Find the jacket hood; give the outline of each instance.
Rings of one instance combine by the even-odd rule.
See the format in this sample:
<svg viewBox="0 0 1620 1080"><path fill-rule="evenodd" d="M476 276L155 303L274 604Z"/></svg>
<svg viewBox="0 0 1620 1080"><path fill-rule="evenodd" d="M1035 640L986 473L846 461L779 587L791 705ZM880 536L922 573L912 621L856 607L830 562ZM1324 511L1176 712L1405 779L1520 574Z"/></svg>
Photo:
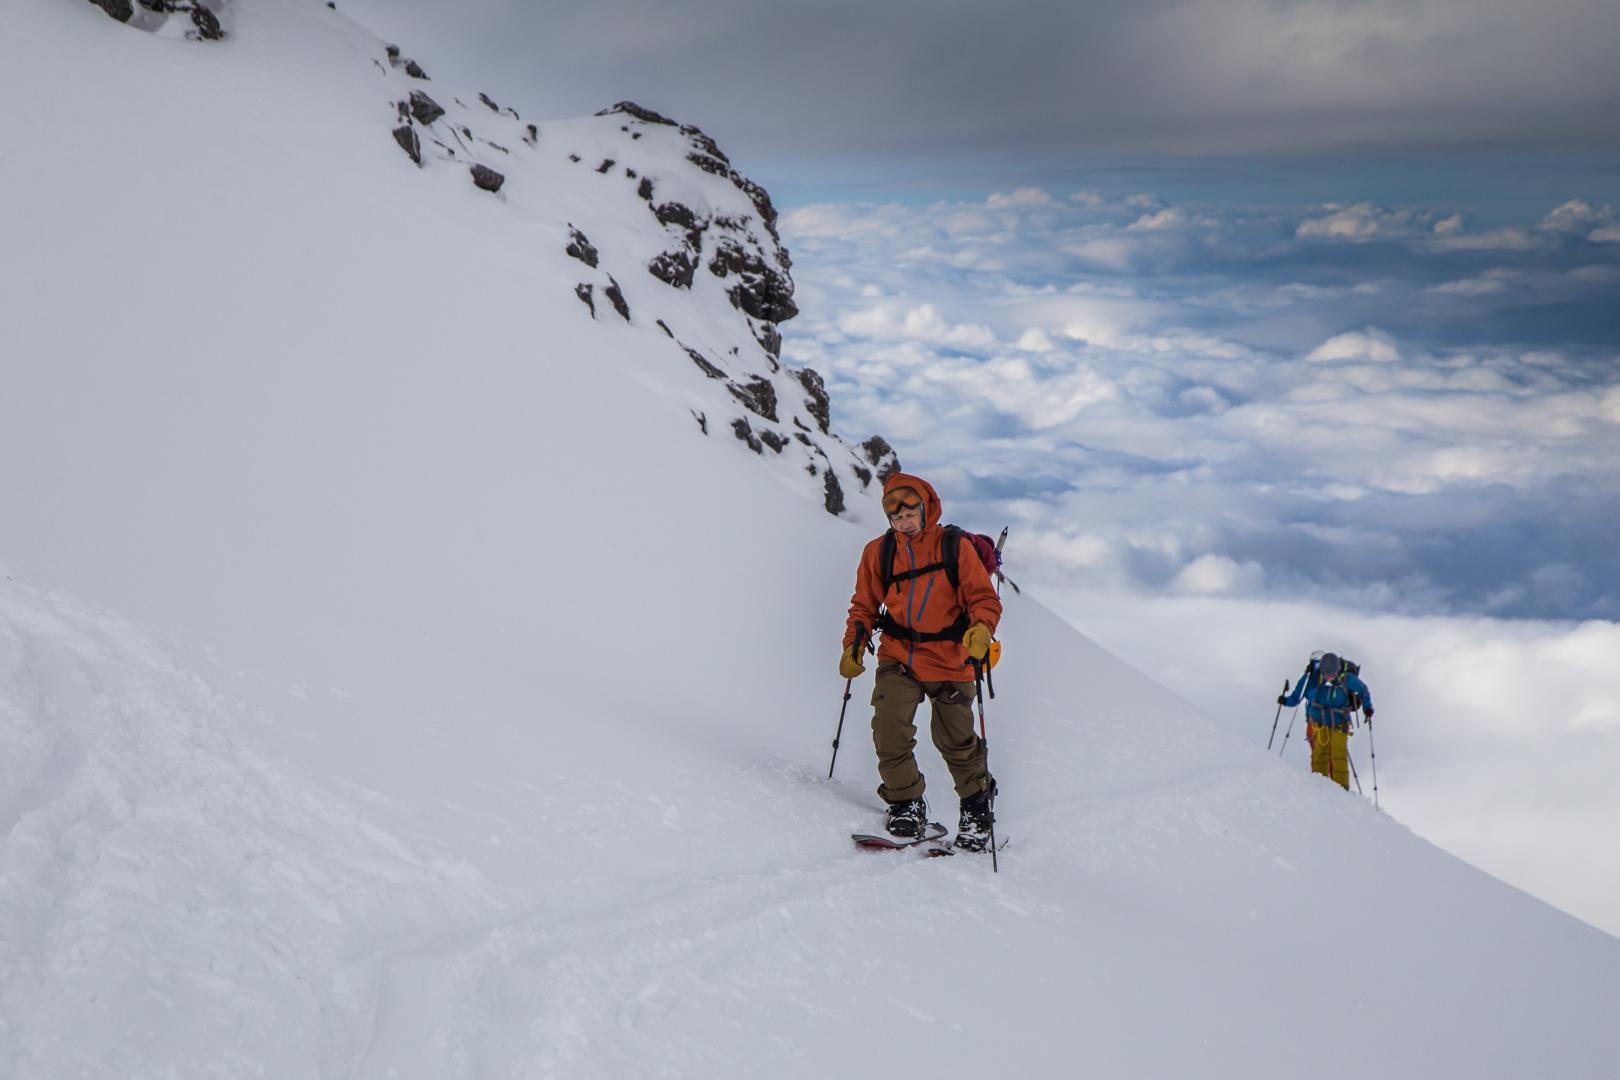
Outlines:
<svg viewBox="0 0 1620 1080"><path fill-rule="evenodd" d="M915 475L897 472L885 482L883 492L884 498L897 489L910 488L921 494L924 502L924 528L930 528L938 524L942 516L942 507L939 497L931 485L925 480Z"/></svg>

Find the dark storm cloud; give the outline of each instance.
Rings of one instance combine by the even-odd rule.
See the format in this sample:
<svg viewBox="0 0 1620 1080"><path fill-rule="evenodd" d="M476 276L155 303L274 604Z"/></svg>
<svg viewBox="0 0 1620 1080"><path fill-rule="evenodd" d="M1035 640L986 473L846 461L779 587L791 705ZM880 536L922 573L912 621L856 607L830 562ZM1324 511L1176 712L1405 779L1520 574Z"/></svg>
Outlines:
<svg viewBox="0 0 1620 1080"><path fill-rule="evenodd" d="M1535 6L1506 0L1272 0L984 3L979 0L818 0L807 2L609 0L590 4L531 3L514 0L348 0L341 8L462 81L487 88L542 116L574 116L628 97L704 127L744 157L915 157L966 160L988 153L1060 161L1114 153L1318 152L1367 147L1598 145L1620 136L1620 6L1609 0L1552 0Z"/></svg>

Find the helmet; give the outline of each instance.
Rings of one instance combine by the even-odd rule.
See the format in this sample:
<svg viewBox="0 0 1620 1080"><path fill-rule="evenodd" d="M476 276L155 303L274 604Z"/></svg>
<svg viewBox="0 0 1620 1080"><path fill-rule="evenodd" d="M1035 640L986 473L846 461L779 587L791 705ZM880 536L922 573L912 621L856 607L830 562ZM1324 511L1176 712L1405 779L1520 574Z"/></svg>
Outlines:
<svg viewBox="0 0 1620 1080"><path fill-rule="evenodd" d="M1324 678L1330 681L1338 677L1342 669L1341 659L1335 654L1329 652L1322 655L1319 662L1319 670Z"/></svg>

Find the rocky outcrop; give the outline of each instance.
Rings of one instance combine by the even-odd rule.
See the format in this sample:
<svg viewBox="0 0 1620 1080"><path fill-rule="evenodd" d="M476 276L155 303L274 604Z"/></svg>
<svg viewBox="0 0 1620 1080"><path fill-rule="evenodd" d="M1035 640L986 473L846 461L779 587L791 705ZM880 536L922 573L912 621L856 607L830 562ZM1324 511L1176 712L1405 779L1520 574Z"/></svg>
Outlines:
<svg viewBox="0 0 1620 1080"><path fill-rule="evenodd" d="M685 351L694 364L709 378L720 380L727 379L724 371L713 364L698 351L686 346Z"/></svg>
<svg viewBox="0 0 1620 1080"><path fill-rule="evenodd" d="M762 349L774 360L780 359L783 338L775 323L750 320L750 329Z"/></svg>
<svg viewBox="0 0 1620 1080"><path fill-rule="evenodd" d="M688 249L683 249L663 252L648 265L649 272L655 277L675 287L689 289L693 282L699 264Z"/></svg>
<svg viewBox="0 0 1620 1080"><path fill-rule="evenodd" d="M412 90L409 95L408 104L408 110L411 116L416 122L425 126L430 125L435 121L445 115L445 109L426 93L418 90Z"/></svg>
<svg viewBox="0 0 1620 1080"><path fill-rule="evenodd" d="M752 317L771 323L783 322L798 315L791 281L786 275L767 265L756 251L751 251L730 239L720 243L709 263L709 271L722 279L735 275L737 281L728 291L732 304Z"/></svg>
<svg viewBox="0 0 1620 1080"><path fill-rule="evenodd" d="M225 37L226 33L216 12L200 0L137 0L140 8L148 14L136 18L135 2L131 0L89 0L116 21L155 31L165 23L169 15L187 15L193 28L186 36L194 40L219 41Z"/></svg>
<svg viewBox="0 0 1620 1080"><path fill-rule="evenodd" d="M757 377L744 384L728 383L727 389L751 411L773 423L777 421L777 398L774 386L767 378Z"/></svg>
<svg viewBox="0 0 1620 1080"><path fill-rule="evenodd" d="M104 12L117 21L127 23L133 15L133 5L132 0L89 0L92 4L101 8Z"/></svg>
<svg viewBox="0 0 1620 1080"><path fill-rule="evenodd" d="M403 58L398 45L386 45L385 50L390 66L403 69L408 76L425 81L431 81L425 71L414 59Z"/></svg>
<svg viewBox="0 0 1620 1080"><path fill-rule="evenodd" d="M190 11L191 19L196 28L197 36L203 40L221 40L225 35L218 18L211 10L200 4L192 4Z"/></svg>
<svg viewBox="0 0 1620 1080"><path fill-rule="evenodd" d="M608 108L600 111L595 115L602 116L625 114L644 122L674 127L679 126L676 122L656 112L629 101L621 101Z"/></svg>
<svg viewBox="0 0 1620 1080"><path fill-rule="evenodd" d="M592 268L597 268L599 260L599 254L597 250L588 240L583 233L570 224L570 242L565 248L565 253Z"/></svg>
<svg viewBox="0 0 1620 1080"><path fill-rule="evenodd" d="M804 368L797 372L798 379L809 396L806 400L806 410L817 422L819 430L824 434L829 432L830 422L830 399L820 374L812 369Z"/></svg>
<svg viewBox="0 0 1620 1080"><path fill-rule="evenodd" d="M712 137L636 104L623 102L608 111L617 130L591 131L589 139L571 148L484 94L463 98L401 87L395 98L394 141L421 167L453 161L488 192L531 181L527 169L588 164L571 175L609 186L569 209L563 251L589 269L572 289L594 320L602 297L623 320L634 323L625 293L614 275L627 252L670 291L650 287L643 323L658 328L697 370L690 376L704 386L710 407L690 410L703 434L728 427L748 449L810 483L829 513L848 513L848 494L898 470L898 460L886 442L875 438L857 450L831 431L829 394L820 373L807 369L783 369L781 323L797 315L789 256L776 233L776 212L764 190L741 175ZM411 73L397 49L390 49L386 72ZM674 328L703 336L701 349L680 341ZM587 237L605 228L614 243L601 249ZM654 220L638 226L623 220L623 213L648 213ZM737 314L733 319L715 318L727 302ZM489 152L513 164L491 169Z"/></svg>
<svg viewBox="0 0 1620 1080"><path fill-rule="evenodd" d="M824 506L827 512L836 516L843 514L846 508L845 498L842 487L835 474L828 470L823 473L824 481Z"/></svg>
<svg viewBox="0 0 1620 1080"><path fill-rule="evenodd" d="M418 167L422 164L420 142L413 127L408 124L394 129L392 133L395 140Z"/></svg>
<svg viewBox="0 0 1620 1080"><path fill-rule="evenodd" d="M630 309L617 282L609 274L609 284L602 290L619 315L627 322L631 320Z"/></svg>
<svg viewBox="0 0 1620 1080"><path fill-rule="evenodd" d="M895 451L882 437L875 435L860 445L861 450L869 463L875 467L877 477L880 482L886 482L890 476L901 471L901 466Z"/></svg>
<svg viewBox="0 0 1620 1080"><path fill-rule="evenodd" d="M747 444L749 448L757 454L763 454L763 444L758 437L754 434L748 421L744 418L739 417L733 421L732 426L733 431L737 438Z"/></svg>

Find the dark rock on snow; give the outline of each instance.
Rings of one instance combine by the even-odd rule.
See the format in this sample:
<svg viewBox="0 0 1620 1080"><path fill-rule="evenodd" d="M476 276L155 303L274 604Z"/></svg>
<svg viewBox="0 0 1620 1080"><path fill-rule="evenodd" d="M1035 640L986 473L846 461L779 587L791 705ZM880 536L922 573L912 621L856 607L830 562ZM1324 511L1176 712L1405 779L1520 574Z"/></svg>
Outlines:
<svg viewBox="0 0 1620 1080"><path fill-rule="evenodd" d="M828 433L830 422L830 398L825 388L824 380L814 369L804 368L798 371L799 381L809 395L806 404L806 410L816 421L821 432Z"/></svg>
<svg viewBox="0 0 1620 1080"><path fill-rule="evenodd" d="M413 127L408 124L393 129L392 133L395 140L417 166L421 166L422 160L419 139Z"/></svg>
<svg viewBox="0 0 1620 1080"><path fill-rule="evenodd" d="M483 190L494 192L498 192L504 184L505 179L504 175L481 164L474 164L471 168L471 175L476 186Z"/></svg>
<svg viewBox="0 0 1620 1080"><path fill-rule="evenodd" d="M734 433L739 440L743 441L757 454L763 454L763 445L759 439L753 432L746 418L738 418L733 421L732 426Z"/></svg>
<svg viewBox="0 0 1620 1080"><path fill-rule="evenodd" d="M733 305L752 317L774 323L786 321L799 313L792 297L793 289L790 279L767 265L758 254L744 249L733 241L725 240L719 245L709 263L709 270L722 279L734 274L740 280L727 291Z"/></svg>
<svg viewBox="0 0 1620 1080"><path fill-rule="evenodd" d="M832 471L828 469L824 474L824 505L827 511L835 516L841 514L846 508L845 500L841 485Z"/></svg>
<svg viewBox="0 0 1620 1080"><path fill-rule="evenodd" d="M780 358L783 337L772 322L750 322L751 329L757 341L773 361Z"/></svg>
<svg viewBox="0 0 1620 1080"><path fill-rule="evenodd" d="M198 37L203 40L221 40L224 36L224 32L217 17L212 11L198 3L192 5L190 12L191 18L197 32Z"/></svg>
<svg viewBox="0 0 1620 1080"><path fill-rule="evenodd" d="M734 383L728 384L728 390L749 409L764 418L773 422L777 422L777 398L774 386L767 378L757 376L741 387Z"/></svg>
<svg viewBox="0 0 1620 1080"><path fill-rule="evenodd" d="M629 101L622 101L600 111L595 115L602 116L622 113L636 118L645 122L669 126L678 126L675 122L651 110Z"/></svg>
<svg viewBox="0 0 1620 1080"><path fill-rule="evenodd" d="M436 120L445 115L445 110L433 99L425 93L417 90L411 90L409 97L409 111L418 123L425 125L430 125Z"/></svg>
<svg viewBox="0 0 1620 1080"><path fill-rule="evenodd" d="M588 266L594 268L598 267L599 255L597 249L591 244L582 232L570 225L570 242L565 248L565 253L583 262Z"/></svg>
<svg viewBox="0 0 1620 1080"><path fill-rule="evenodd" d="M725 372L710 362L699 352L689 347L683 347L691 360L703 371L706 376L712 379L726 379Z"/></svg>
<svg viewBox="0 0 1620 1080"><path fill-rule="evenodd" d="M874 436L859 446L867 459L877 470L877 476L880 482L886 482L888 478L902 470L896 452L881 436Z"/></svg>
<svg viewBox="0 0 1620 1080"><path fill-rule="evenodd" d="M690 288L693 282L698 263L688 250L678 250L662 253L649 264L648 269L653 276L677 288Z"/></svg>
<svg viewBox="0 0 1620 1080"><path fill-rule="evenodd" d="M616 281L609 274L609 283L603 291L616 310L626 322L631 320L630 310Z"/></svg>
<svg viewBox="0 0 1620 1080"><path fill-rule="evenodd" d="M133 5L131 0L90 0L94 5L99 7L112 18L120 22L128 22L133 15Z"/></svg>

